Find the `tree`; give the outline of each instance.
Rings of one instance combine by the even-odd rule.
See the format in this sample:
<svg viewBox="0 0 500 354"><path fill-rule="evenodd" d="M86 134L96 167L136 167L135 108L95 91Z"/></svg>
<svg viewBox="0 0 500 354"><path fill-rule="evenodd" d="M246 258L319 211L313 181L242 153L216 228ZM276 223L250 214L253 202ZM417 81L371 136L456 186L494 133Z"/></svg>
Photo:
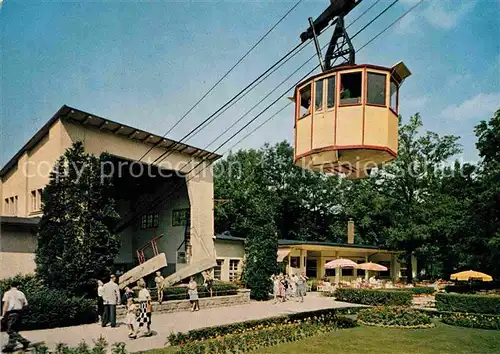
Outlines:
<svg viewBox="0 0 500 354"><path fill-rule="evenodd" d="M394 203L392 210L392 226L387 229L388 244L393 247L405 251L404 257L407 268L406 277L408 282L412 281L412 267L411 258L418 250L422 251L429 242L431 233L428 222L435 216L429 213L428 202L432 200L434 188L438 180L439 172L445 162L461 150L457 142L458 137L449 135L440 137L437 133L427 131L424 135L419 133L423 125L419 113L411 117L408 124L400 124L399 135L399 148L397 160L383 167L376 176L378 189L383 194L392 199Z"/></svg>
<svg viewBox="0 0 500 354"><path fill-rule="evenodd" d="M278 273L277 257L278 242L276 229L270 213L266 213L267 206L265 199L258 200L263 204L255 207L252 214L253 223L248 232L245 242L245 263L243 279L246 285L251 291L250 296L256 300L267 300L272 289L271 275Z"/></svg>
<svg viewBox="0 0 500 354"><path fill-rule="evenodd" d="M76 295L90 294L95 287L94 280L108 274L120 247L119 237L110 231L117 221L119 217L115 209L114 201L110 195L112 189L111 180L101 169L108 156L103 154L99 158L85 153L82 142L75 142L57 162L50 176L50 180L42 195L42 207L43 215L39 223L38 242L36 257L37 273L49 287L68 291Z"/></svg>

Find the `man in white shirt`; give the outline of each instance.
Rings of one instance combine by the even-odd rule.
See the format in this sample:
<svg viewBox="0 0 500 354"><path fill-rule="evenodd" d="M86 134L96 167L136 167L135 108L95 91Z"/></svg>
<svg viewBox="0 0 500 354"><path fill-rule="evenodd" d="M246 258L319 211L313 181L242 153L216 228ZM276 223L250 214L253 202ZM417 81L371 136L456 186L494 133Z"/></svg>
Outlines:
<svg viewBox="0 0 500 354"><path fill-rule="evenodd" d="M116 277L113 273L110 278L110 281L103 286L102 293L103 300L104 306L104 312L102 320L102 327L105 327L109 322L111 327L116 327L116 305L120 303L120 292L118 284L116 284Z"/></svg>
<svg viewBox="0 0 500 354"><path fill-rule="evenodd" d="M13 282L10 289L3 295L2 301L4 302L2 310L2 319L5 318L7 323L7 332L9 336L7 345L3 348L3 352L13 352L18 342L22 344L24 349L28 348L30 344L30 341L23 337L18 332L22 318L22 311L28 304L25 294L17 289L18 284L17 282Z"/></svg>

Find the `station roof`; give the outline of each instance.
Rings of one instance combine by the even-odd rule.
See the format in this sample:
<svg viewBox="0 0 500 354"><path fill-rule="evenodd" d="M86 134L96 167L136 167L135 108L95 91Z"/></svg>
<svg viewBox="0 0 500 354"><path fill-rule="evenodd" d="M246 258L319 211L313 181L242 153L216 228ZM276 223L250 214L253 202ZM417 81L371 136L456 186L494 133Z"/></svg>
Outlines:
<svg viewBox="0 0 500 354"><path fill-rule="evenodd" d="M314 241L294 240L290 240L282 239L278 241L278 246L281 247L306 246L333 247L350 248L365 249L385 251L385 250L377 246L373 245L351 244L349 243L338 243L326 242ZM220 234L216 235L216 240L229 241L244 242L246 238L236 237L231 235L227 232L225 232Z"/></svg>
<svg viewBox="0 0 500 354"><path fill-rule="evenodd" d="M50 128L57 120L61 119L80 124L86 127L93 128L147 144L189 155L198 158L213 161L219 159L221 155L198 148L145 131L117 122L65 105L63 105L45 125L41 128L35 134L7 163L0 171L0 177L4 176L8 171L16 165L19 158L27 151L31 149L49 132Z"/></svg>

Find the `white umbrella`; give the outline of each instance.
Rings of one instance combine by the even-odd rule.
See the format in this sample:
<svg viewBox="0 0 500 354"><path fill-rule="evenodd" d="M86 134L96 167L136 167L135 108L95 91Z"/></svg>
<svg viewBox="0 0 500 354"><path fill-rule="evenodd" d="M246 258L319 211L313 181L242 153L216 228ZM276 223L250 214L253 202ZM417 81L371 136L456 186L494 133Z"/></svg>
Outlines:
<svg viewBox="0 0 500 354"><path fill-rule="evenodd" d="M358 268L358 264L348 259L339 258L331 261L325 264L325 268L328 269L332 269L340 267L341 268Z"/></svg>

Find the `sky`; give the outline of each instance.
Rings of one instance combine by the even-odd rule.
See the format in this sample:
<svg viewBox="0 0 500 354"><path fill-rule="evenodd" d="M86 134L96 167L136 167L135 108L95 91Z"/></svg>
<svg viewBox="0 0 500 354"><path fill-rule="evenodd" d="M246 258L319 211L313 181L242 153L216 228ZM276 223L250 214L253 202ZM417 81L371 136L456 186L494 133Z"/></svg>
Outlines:
<svg viewBox="0 0 500 354"><path fill-rule="evenodd" d="M0 63L1 75L0 98L0 166L4 165L63 104L160 135L164 135L183 114L295 4L298 0L262 1L36 1L0 0ZM459 135L463 151L457 158L466 161L478 161L473 128L481 120L488 120L500 106L500 0L425 0L416 9L356 54L356 62L390 66L403 60L412 73L400 90L400 113L405 120L418 111L426 129L444 135ZM179 140L300 42L299 36L308 26L308 17L316 18L329 4L328 0L303 0L239 66L167 136ZM283 98L234 139L216 150L225 140L286 90L292 95L291 87L318 63L315 58L213 145L207 145L304 62L316 53L311 44L198 134L183 142L223 153L247 133L289 101ZM285 139L293 142L293 107L289 107L234 148L258 148L267 142L272 144ZM353 40L354 47L359 48L411 7L418 0L401 0ZM351 36L393 1L381 0L374 8L348 29ZM347 25L376 1L364 0L346 18ZM329 39L331 30L318 38L323 46Z"/></svg>

